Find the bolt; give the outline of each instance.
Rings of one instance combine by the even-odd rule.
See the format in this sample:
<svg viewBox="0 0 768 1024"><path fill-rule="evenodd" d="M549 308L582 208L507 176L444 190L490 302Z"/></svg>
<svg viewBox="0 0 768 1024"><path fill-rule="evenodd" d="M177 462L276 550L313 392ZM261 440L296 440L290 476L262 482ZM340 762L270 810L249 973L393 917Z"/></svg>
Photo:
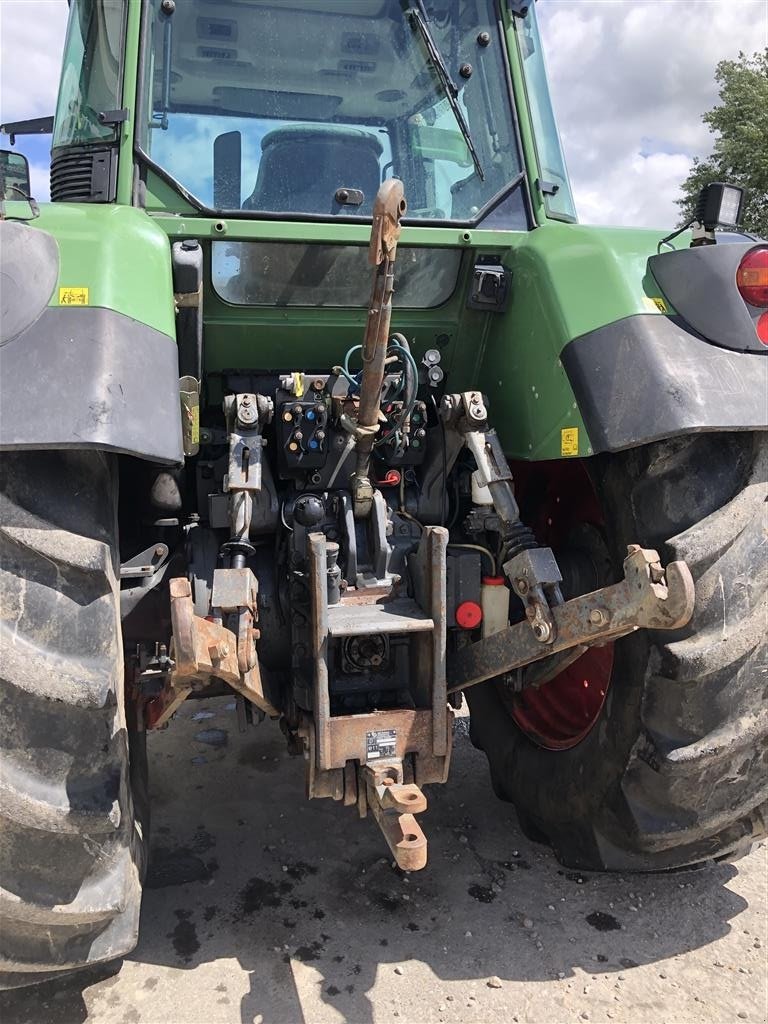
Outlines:
<svg viewBox="0 0 768 1024"><path fill-rule="evenodd" d="M524 578L517 578L514 584L517 591L519 595L523 596L527 594L529 590L529 586L527 582Z"/></svg>
<svg viewBox="0 0 768 1024"><path fill-rule="evenodd" d="M229 653L229 645L222 641L216 643L209 646L209 654L212 661L219 661L225 658Z"/></svg>
<svg viewBox="0 0 768 1024"><path fill-rule="evenodd" d="M491 39L490 32L484 31L479 33L477 37L477 43L482 47L487 47L490 43Z"/></svg>
<svg viewBox="0 0 768 1024"><path fill-rule="evenodd" d="M251 404L251 400L250 396L246 394L246 395L243 396L241 404L246 406Z"/></svg>
<svg viewBox="0 0 768 1024"><path fill-rule="evenodd" d="M533 626L533 633L537 640L544 642L549 639L550 631L549 626L545 623L535 623Z"/></svg>
<svg viewBox="0 0 768 1024"><path fill-rule="evenodd" d="M159 545L155 547L154 553L157 558L161 557L165 554L165 549L163 545Z"/></svg>
<svg viewBox="0 0 768 1024"><path fill-rule="evenodd" d="M460 76L465 79L469 79L473 72L473 66L469 63L465 63L460 66L459 71Z"/></svg>
<svg viewBox="0 0 768 1024"><path fill-rule="evenodd" d="M591 610L589 614L589 622L593 625L598 626L602 626L607 623L608 619L604 611L596 608Z"/></svg>
<svg viewBox="0 0 768 1024"><path fill-rule="evenodd" d="M176 5L174 0L162 0L161 7L162 12L167 15L170 15L174 13Z"/></svg>

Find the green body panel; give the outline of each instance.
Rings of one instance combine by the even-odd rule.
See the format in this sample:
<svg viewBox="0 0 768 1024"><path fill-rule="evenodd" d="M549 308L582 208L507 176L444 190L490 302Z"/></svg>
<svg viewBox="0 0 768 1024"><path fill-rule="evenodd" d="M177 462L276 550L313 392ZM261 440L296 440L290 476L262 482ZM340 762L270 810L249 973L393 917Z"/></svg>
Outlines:
<svg viewBox="0 0 768 1024"><path fill-rule="evenodd" d="M87 305L112 309L175 338L175 316L169 246L167 236L145 212L131 207L88 204L57 203L40 205L40 217L29 224L53 235L58 242L60 254L59 281L49 304L60 305L60 289L88 289Z"/></svg>
<svg viewBox="0 0 768 1024"><path fill-rule="evenodd" d="M495 320L489 333L477 385L488 395L493 418L504 438L506 451L517 458L540 459L592 455L592 449L560 357L565 345L587 332L637 313L662 315L652 300L662 295L647 271L647 258L655 252L661 232L647 230L593 227L554 222L521 236L505 262L513 274L512 299L504 316ZM578 436L561 432L578 428Z"/></svg>
<svg viewBox="0 0 768 1024"><path fill-rule="evenodd" d="M481 388L489 398L493 420L510 457L537 460L591 455L591 446L570 385L559 359L564 346L584 333L637 313L659 312L652 303L661 293L647 272L647 258L654 252L661 232L631 229L599 228L552 221L530 232L506 232L434 227L404 227L400 244L458 247L464 251L457 287L449 301L434 310L398 309L396 294L392 326L413 340L417 356L432 347L440 348L450 389ZM53 234L59 243L61 262L59 281L50 304L60 305L60 289L88 289L88 305L113 309L173 337L176 333L169 244L184 237L199 237L206 247L205 326L205 367L209 403L220 401L219 374L225 370L322 370L340 361L349 347L360 342L366 322L364 309L243 307L226 303L210 288L209 240L309 241L366 244L369 230L366 225L219 219L148 214L133 207L44 203L34 225ZM496 256L512 273L511 297L505 313L485 313L465 307L477 256Z"/></svg>
<svg viewBox="0 0 768 1024"><path fill-rule="evenodd" d="M458 246L465 250L458 286L452 298L438 309L416 310L398 308L396 292L392 327L414 340L417 356L432 347L441 348L449 389L481 388L489 397L493 419L508 453L520 459L551 459L592 453L572 389L558 358L566 344L591 330L638 313L660 313L652 301L661 294L647 273L647 258L654 253L662 231L592 227L551 221L532 232L503 232L437 227L404 227L400 245ZM322 369L339 361L348 348L362 339L366 311L345 309L244 307L227 304L211 290L208 270L205 299L206 373L215 375L226 369ZM157 215L154 220L174 239L184 238L355 243L367 243L369 229L364 225L194 218ZM512 272L512 293L504 314L478 312L465 308L476 256L496 255ZM563 438L563 429L578 428L578 447L574 450L572 433ZM209 399L219 398L215 386Z"/></svg>

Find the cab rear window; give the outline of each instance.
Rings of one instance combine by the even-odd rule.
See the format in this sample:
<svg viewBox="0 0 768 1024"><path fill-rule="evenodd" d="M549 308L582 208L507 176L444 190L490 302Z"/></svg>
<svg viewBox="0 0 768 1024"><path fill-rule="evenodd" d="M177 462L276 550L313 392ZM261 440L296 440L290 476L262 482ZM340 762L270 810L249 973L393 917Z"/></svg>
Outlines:
<svg viewBox="0 0 768 1024"><path fill-rule="evenodd" d="M368 262L368 246L290 243L217 241L212 245L212 281L214 290L225 301L234 305L321 307L366 307L371 293L372 269ZM461 260L461 249L416 248L400 246L398 250L395 274L397 305L402 308L432 308L447 302L456 287Z"/></svg>

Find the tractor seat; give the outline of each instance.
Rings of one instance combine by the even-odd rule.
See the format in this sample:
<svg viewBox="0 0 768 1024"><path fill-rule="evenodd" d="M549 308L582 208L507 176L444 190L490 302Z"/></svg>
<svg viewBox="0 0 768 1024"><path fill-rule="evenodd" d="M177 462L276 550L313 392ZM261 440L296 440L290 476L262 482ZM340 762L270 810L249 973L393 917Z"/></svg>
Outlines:
<svg viewBox="0 0 768 1024"><path fill-rule="evenodd" d="M380 158L384 148L375 136L362 130L339 127L306 125L278 128L262 138L262 154L254 191L243 204L244 209L283 213L340 213L371 215L375 196L381 182ZM336 202L335 193L341 187L361 190L365 196L361 206L341 205Z"/></svg>

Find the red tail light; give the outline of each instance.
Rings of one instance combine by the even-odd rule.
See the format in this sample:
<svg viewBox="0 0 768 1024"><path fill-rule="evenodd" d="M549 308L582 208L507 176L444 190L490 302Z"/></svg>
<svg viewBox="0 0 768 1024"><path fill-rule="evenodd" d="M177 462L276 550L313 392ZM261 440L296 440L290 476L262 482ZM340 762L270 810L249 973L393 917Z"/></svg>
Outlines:
<svg viewBox="0 0 768 1024"><path fill-rule="evenodd" d="M761 247L752 250L744 256L738 268L736 276L736 283L739 291L745 302L758 307L768 307L768 247Z"/></svg>

